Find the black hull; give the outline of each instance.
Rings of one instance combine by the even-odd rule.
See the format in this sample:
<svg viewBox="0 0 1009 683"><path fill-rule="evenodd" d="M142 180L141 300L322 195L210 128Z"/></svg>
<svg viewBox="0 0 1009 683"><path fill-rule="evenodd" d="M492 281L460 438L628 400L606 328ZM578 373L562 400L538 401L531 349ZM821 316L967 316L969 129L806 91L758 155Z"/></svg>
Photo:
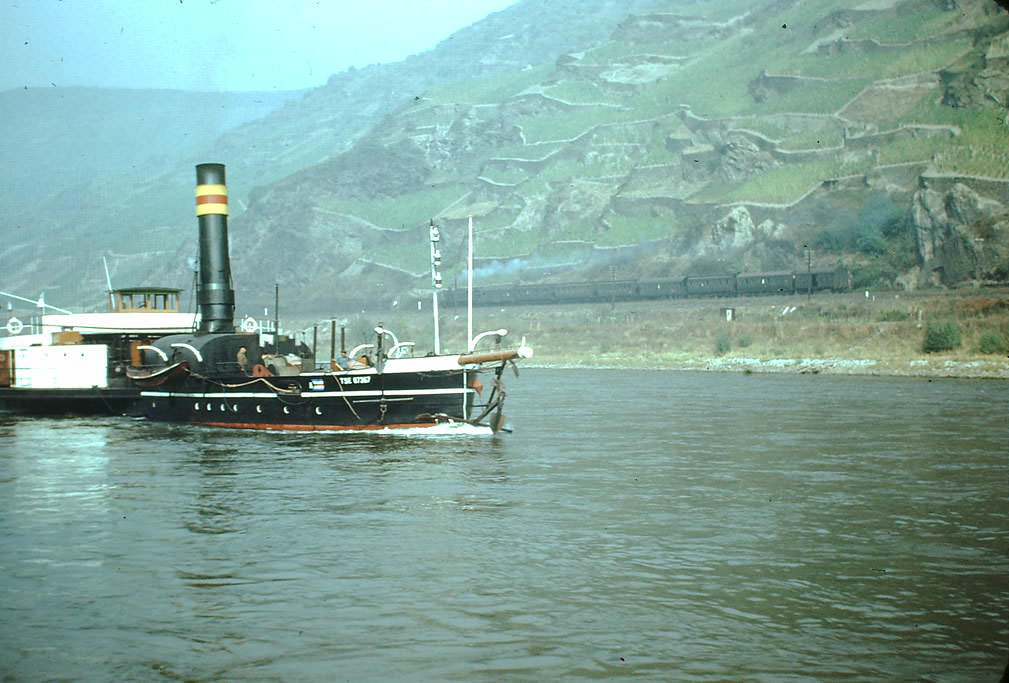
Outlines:
<svg viewBox="0 0 1009 683"><path fill-rule="evenodd" d="M465 386L466 374L461 370L451 371L350 375L323 373L283 377L252 378L243 375L210 379L190 377L181 385L170 390L143 390L135 410L150 420L242 429L305 431L354 431L430 427L449 421L463 421L474 416L476 391Z"/></svg>
<svg viewBox="0 0 1009 683"><path fill-rule="evenodd" d="M135 388L44 389L16 388L0 387L0 411L28 415L122 415L129 412L140 397L140 390Z"/></svg>

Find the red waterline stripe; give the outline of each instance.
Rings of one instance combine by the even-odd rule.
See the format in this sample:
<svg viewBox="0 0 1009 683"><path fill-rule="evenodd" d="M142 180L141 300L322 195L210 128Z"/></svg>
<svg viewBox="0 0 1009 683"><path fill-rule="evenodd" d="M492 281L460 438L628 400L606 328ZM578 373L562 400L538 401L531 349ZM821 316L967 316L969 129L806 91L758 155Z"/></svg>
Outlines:
<svg viewBox="0 0 1009 683"><path fill-rule="evenodd" d="M438 426L439 423L411 423L380 425L363 425L341 426L255 423L214 422L194 421L189 423L204 426L244 429L299 431L372 431L386 429L422 428Z"/></svg>

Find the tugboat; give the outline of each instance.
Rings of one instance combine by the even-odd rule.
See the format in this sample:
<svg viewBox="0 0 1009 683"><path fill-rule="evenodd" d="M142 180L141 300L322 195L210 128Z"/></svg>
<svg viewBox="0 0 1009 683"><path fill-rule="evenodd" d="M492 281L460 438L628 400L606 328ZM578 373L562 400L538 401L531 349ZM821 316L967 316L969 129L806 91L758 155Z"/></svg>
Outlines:
<svg viewBox="0 0 1009 683"><path fill-rule="evenodd" d="M200 325L193 333L165 336L142 349L141 362L128 369L128 375L141 390L136 412L151 420L241 429L318 431L409 430L441 430L458 425L474 425L496 431L502 428L505 391L501 378L503 370L518 359L531 357L533 351L522 343L517 349L475 353L476 342L483 336L508 334L499 329L471 338L466 354L440 354L435 304L435 352L424 357L404 358L397 357L410 343L399 343L394 334L378 324L372 356L352 359L345 352L324 368L303 368L263 349L255 332L236 330L227 227L228 203L223 164L201 164L196 167L196 213L198 218L200 266L197 297ZM482 400L483 384L478 376L485 372L493 373L487 398ZM441 262L432 242L432 263Z"/></svg>
<svg viewBox="0 0 1009 683"><path fill-rule="evenodd" d="M158 287L135 287L109 290L109 311L102 313L75 313L49 306L63 313L41 315L37 324L26 325L16 317L9 318L5 326L10 336L0 338L0 410L28 414L125 414L139 397L140 391L126 376L126 369L132 364L139 363L143 350L151 341L164 335L193 330L195 325L195 314L179 313L179 289Z"/></svg>

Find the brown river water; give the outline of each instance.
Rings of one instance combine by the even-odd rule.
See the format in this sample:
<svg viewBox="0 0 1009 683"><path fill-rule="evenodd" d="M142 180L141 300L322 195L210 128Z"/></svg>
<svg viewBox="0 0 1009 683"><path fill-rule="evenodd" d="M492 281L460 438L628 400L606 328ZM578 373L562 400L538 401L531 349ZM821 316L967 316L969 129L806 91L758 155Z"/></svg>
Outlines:
<svg viewBox="0 0 1009 683"><path fill-rule="evenodd" d="M1009 656L1009 383L1001 381L640 371L533 369L510 381L506 413L515 433L442 437L238 432L114 419L0 417L0 673L12 680L570 680L640 677L653 680L998 680Z"/></svg>

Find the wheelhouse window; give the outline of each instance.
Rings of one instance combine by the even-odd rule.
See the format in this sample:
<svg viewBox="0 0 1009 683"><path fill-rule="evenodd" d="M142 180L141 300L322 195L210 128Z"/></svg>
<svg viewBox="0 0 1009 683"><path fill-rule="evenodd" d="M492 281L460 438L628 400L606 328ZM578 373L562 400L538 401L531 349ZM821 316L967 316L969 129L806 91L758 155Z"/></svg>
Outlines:
<svg viewBox="0 0 1009 683"><path fill-rule="evenodd" d="M113 311L120 312L179 312L179 297L181 290L175 289L151 288L116 289L111 292L111 300Z"/></svg>

